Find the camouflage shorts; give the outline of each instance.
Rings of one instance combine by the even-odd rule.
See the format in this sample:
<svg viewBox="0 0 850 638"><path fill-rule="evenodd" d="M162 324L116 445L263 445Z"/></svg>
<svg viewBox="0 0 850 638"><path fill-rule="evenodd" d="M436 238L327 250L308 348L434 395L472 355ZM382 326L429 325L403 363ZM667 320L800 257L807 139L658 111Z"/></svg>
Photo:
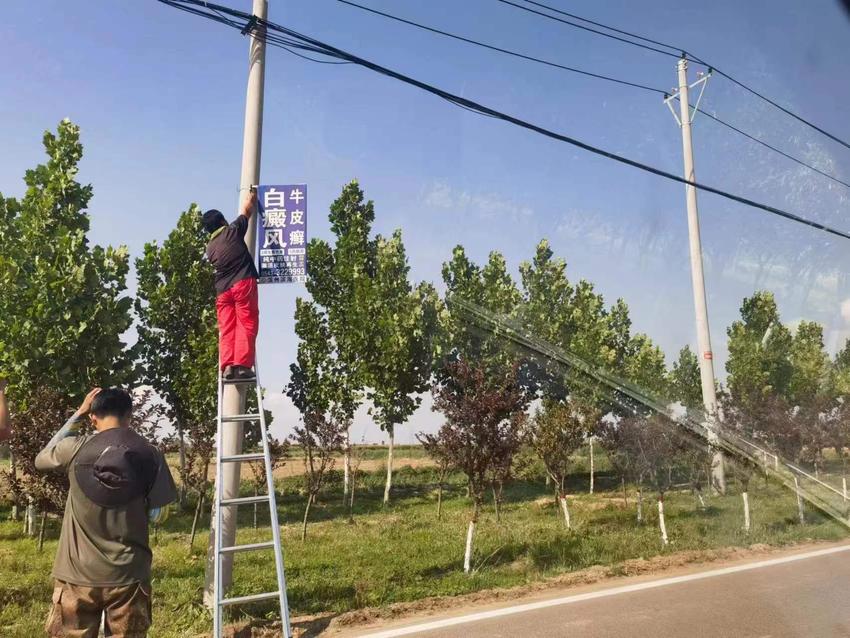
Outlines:
<svg viewBox="0 0 850 638"><path fill-rule="evenodd" d="M52 638L97 638L101 624L101 619L105 612L105 635L115 638L145 638L151 623L151 589L147 583L136 583L131 585L115 587L95 587L76 585L56 580L54 586L51 609L45 627L47 634Z"/></svg>

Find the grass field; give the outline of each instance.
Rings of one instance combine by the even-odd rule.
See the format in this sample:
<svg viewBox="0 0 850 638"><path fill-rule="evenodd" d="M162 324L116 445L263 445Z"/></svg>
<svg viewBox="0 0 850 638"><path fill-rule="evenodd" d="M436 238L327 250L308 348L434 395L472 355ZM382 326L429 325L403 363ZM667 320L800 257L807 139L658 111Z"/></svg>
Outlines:
<svg viewBox="0 0 850 638"><path fill-rule="evenodd" d="M587 495L587 475L575 474L571 490L576 496L570 499L576 529L568 532L543 481L517 481L507 488L501 522L497 522L490 503L475 536L474 575L462 574L463 543L470 508L459 475L451 476L440 522L436 518L435 472L431 467L402 467L397 471L393 504L382 508L383 474L380 469L360 475L353 524L341 500L341 484L338 472L314 508L306 544L299 540L304 501L297 476L278 481L290 604L294 615L324 612L336 613L438 595L451 596L490 588L520 585L596 565L615 566L629 559L684 551L763 544L784 545L810 540L843 539L846 529L810 509L805 527L796 522L796 506L792 494L759 478L751 487L753 528L749 536L742 532L741 498L737 493L709 498L706 510L697 509L694 497L686 491L670 493L665 501L671 545L661 548L654 502L644 503L645 524L635 524L634 492L627 507L616 481L604 472L597 477L597 494ZM209 616L201 604L208 518L191 554L187 547L192 512L172 516L157 533L154 543L154 637L196 636L210 630ZM50 571L59 523L52 521L44 551L39 554L36 541L22 536L20 522L9 521L9 509L0 509L0 637L39 636L50 597ZM274 589L274 570L271 554L237 554L235 595ZM269 527L250 529L252 511L245 507L239 542L269 539ZM261 618L277 616L271 606L256 606L236 611Z"/></svg>

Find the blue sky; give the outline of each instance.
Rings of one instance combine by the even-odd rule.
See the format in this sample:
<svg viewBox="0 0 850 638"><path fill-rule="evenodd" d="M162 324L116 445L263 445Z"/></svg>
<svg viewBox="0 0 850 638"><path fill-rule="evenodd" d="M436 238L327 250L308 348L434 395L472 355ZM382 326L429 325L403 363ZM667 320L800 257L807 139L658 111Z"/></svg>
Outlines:
<svg viewBox="0 0 850 638"><path fill-rule="evenodd" d="M458 242L480 263L490 250L501 250L514 270L543 236L567 262L571 278L589 278L610 303L622 296L630 305L635 330L648 332L672 358L682 345L695 343L683 187L461 109L412 88L356 67L317 65L270 48L267 63L262 182L309 184L311 235L328 237L326 210L345 182L356 177L376 205L376 232L403 231L414 278L438 282L440 265ZM0 192L20 196L24 170L43 160L40 136L66 116L81 125L85 150L80 179L94 185L91 238L101 244L127 244L135 258L146 241L164 238L189 202L236 212L248 44L238 33L149 0L130 2L43 0L37 3L10 3L0 28ZM657 96L539 66L423 33L329 0L270 0L270 19L375 61L528 120L678 174L682 173L679 129ZM850 137L850 21L835 1L730 1L705 3L550 0L566 10L685 47L846 140ZM850 333L849 243L709 195L699 196L712 338L720 377L726 356L725 329L736 317L742 298L758 287L775 291L786 322L808 319L824 323L827 346L833 352ZM675 84L675 61L545 21L492 0L362 1L366 5L539 57L668 89ZM694 132L697 180L850 230L850 191L770 153L699 117ZM811 131L718 77L711 78L702 104L718 116L850 181L850 151ZM296 348L291 315L301 285L274 285L261 289L261 365L280 433L297 417L281 395ZM439 422L425 406L398 435L403 441ZM354 425L353 438L380 438L364 412ZM231 0L232 5L249 11L251 2Z"/></svg>

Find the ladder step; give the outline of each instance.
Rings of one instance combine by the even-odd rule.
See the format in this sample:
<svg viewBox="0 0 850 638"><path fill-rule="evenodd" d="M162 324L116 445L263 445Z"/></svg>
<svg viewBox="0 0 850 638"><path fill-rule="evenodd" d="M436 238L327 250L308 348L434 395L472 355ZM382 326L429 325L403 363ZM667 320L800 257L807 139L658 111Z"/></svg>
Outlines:
<svg viewBox="0 0 850 638"><path fill-rule="evenodd" d="M229 547L223 547L218 550L222 553L234 553L242 551L250 551L274 548L274 541L267 541L269 542L264 542L231 546Z"/></svg>
<svg viewBox="0 0 850 638"><path fill-rule="evenodd" d="M234 462L251 461L264 460L264 453L244 453L242 454L233 455L227 456L222 456L221 459L222 462Z"/></svg>
<svg viewBox="0 0 850 638"><path fill-rule="evenodd" d="M228 379L223 379L223 385L254 385L256 382L256 376L246 378Z"/></svg>
<svg viewBox="0 0 850 638"><path fill-rule="evenodd" d="M223 506L227 506L258 503L269 502L270 497L267 495L263 495L248 497L242 497L230 499L222 499L219 503Z"/></svg>
<svg viewBox="0 0 850 638"><path fill-rule="evenodd" d="M221 606L233 605L253 602L270 599L277 598L279 597L279 591L272 592L269 592L238 597L223 599L220 603Z"/></svg>
<svg viewBox="0 0 850 638"><path fill-rule="evenodd" d="M259 421L261 415L257 414L238 414L234 415L228 415L222 416L222 421L227 422L238 422L255 421Z"/></svg>

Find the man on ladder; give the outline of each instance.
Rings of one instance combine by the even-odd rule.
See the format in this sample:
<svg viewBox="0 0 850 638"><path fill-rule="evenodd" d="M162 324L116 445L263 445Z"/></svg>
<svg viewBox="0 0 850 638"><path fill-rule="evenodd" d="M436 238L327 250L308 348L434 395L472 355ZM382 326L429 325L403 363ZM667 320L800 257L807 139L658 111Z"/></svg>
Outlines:
<svg viewBox="0 0 850 638"><path fill-rule="evenodd" d="M256 203L256 194L253 187L243 203L239 217L229 225L220 211L212 209L205 212L202 219L203 227L211 235L205 253L215 269L216 306L219 330L220 368L225 379L250 379L254 377L255 347L259 324L258 293L257 284L258 273L252 257L244 240Z"/></svg>
<svg viewBox="0 0 850 638"><path fill-rule="evenodd" d="M202 224L210 236L206 251L207 257L214 267L217 297L216 304L219 329L219 368L216 467L216 482L214 499L213 570L213 636L218 638L222 635L223 607L277 598L280 605L283 637L291 638L282 549L269 447L255 347L259 324L258 293L258 272L245 239L257 199L255 189L251 187L236 220L228 225L222 213L214 209L203 213ZM271 549L274 555L277 589L273 591L226 598L222 572L222 560L236 553ZM235 544L236 506L260 503L268 504L272 540L259 543ZM268 493L250 497L238 496L239 469L241 462L263 461ZM241 425L259 425L262 452L241 453L241 440L235 453L226 450L223 441L225 428L233 428L239 425L237 437L241 439ZM255 414L235 414L224 409L224 386L255 386L257 410ZM235 465L236 493L225 494L223 470L226 464ZM223 543L223 508L231 509L234 526L232 537ZM240 401L245 410L244 396Z"/></svg>

